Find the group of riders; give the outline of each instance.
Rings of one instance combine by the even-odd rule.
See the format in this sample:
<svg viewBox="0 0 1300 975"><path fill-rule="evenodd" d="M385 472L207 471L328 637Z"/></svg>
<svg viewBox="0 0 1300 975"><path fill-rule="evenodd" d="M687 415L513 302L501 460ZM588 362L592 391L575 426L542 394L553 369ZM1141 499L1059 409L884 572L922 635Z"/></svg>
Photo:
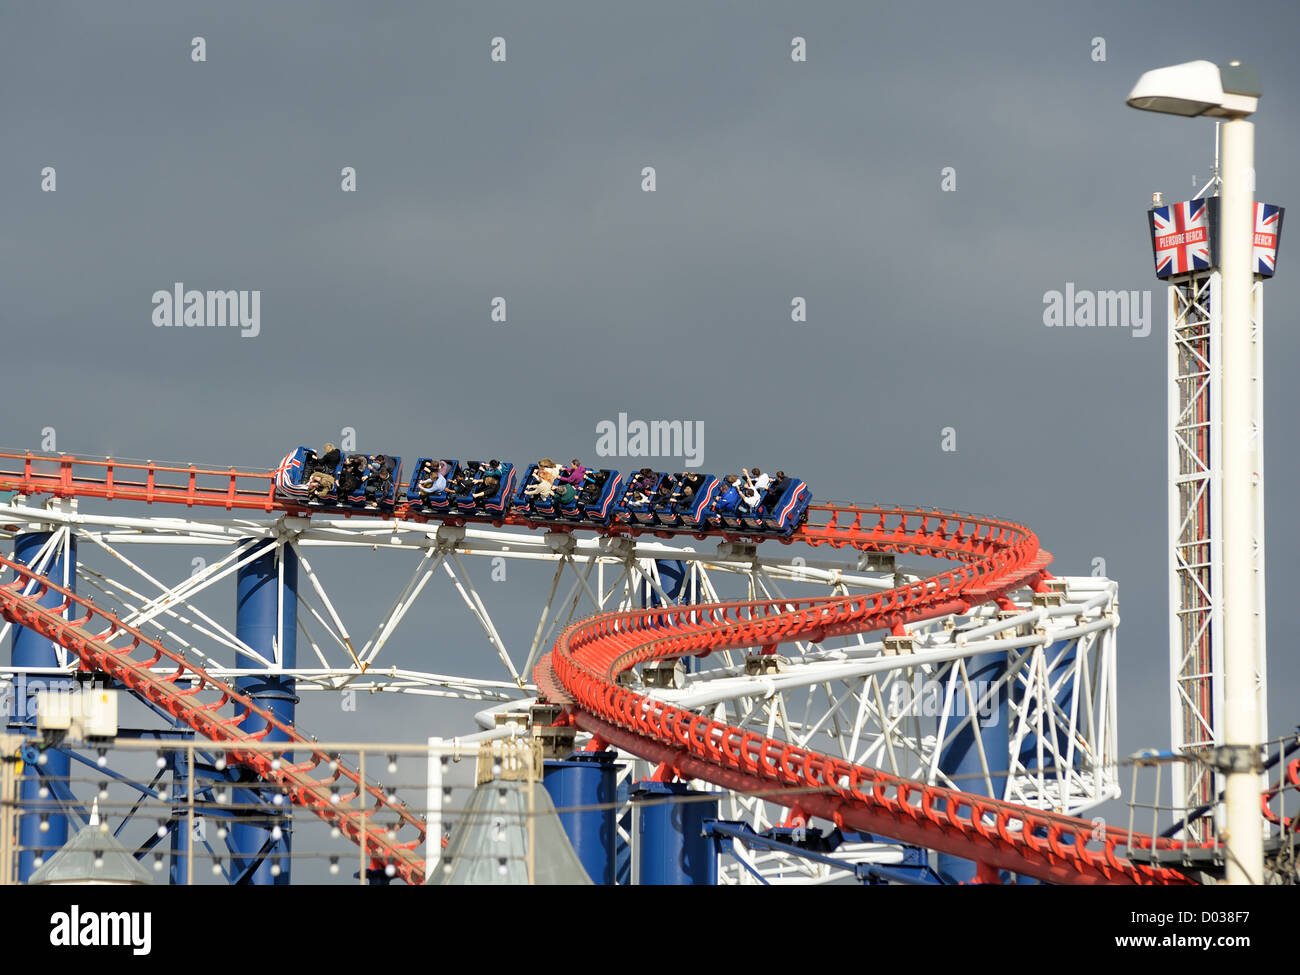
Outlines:
<svg viewBox="0 0 1300 975"><path fill-rule="evenodd" d="M685 472L660 478L651 468L643 468L632 477L622 505L633 510L670 511L686 511L693 508L707 475ZM783 470L769 476L756 467L752 470L743 468L740 475L733 474L723 477L711 510L719 514L749 514L770 510L779 500L790 483Z"/></svg>
<svg viewBox="0 0 1300 975"><path fill-rule="evenodd" d="M768 513L777 505L789 486L790 480L783 470L779 470L773 475L764 474L759 468L743 469L740 475L728 475L724 478L720 495L713 508L719 514L745 514Z"/></svg>
<svg viewBox="0 0 1300 975"><path fill-rule="evenodd" d="M691 472L663 475L646 466L632 475L621 499L621 506L630 510L679 512L693 509L707 483L708 475ZM565 508L576 501L587 504L596 502L610 472L587 469L575 458L565 467L548 458L541 458L523 492L526 498L550 500ZM713 504L713 511L720 514L747 514L770 510L780 499L790 483L784 470L770 476L755 468L722 478L719 493Z"/></svg>
<svg viewBox="0 0 1300 975"><path fill-rule="evenodd" d="M330 502L331 495L345 502L360 491L366 508L377 508L391 493L398 463L398 458L382 454L348 454L345 459L340 451L333 443L326 443L321 453L309 450L304 455L301 478L305 479L308 505L320 505Z"/></svg>
<svg viewBox="0 0 1300 975"><path fill-rule="evenodd" d="M457 465L445 460L426 459L421 462L415 484L419 502L424 508L449 496L472 498L475 504L481 504L497 495L508 474L505 465L496 459L485 461L470 461Z"/></svg>
<svg viewBox="0 0 1300 975"><path fill-rule="evenodd" d="M549 501L561 507L569 507L575 503L592 504L597 500L611 472L586 468L576 457L566 465L561 465L545 456L534 467L528 482L523 491L525 498L537 501Z"/></svg>
<svg viewBox="0 0 1300 975"><path fill-rule="evenodd" d="M328 503L332 496L345 503L359 492L366 508L375 508L392 496L398 458L385 455L343 454L333 443L326 443L321 453L307 449L302 470L309 506ZM450 496L470 498L479 505L497 496L508 475L507 466L495 459L457 464L445 460L427 459L422 461L414 482L420 505L427 507ZM545 456L534 467L522 492L526 499L553 503L560 507L596 503L612 471L586 468L576 457L564 466ZM646 511L687 511L695 507L708 475L686 472L664 476L647 467L632 474L620 502L625 509ZM783 470L769 476L756 467L722 477L712 511L724 515L763 513L772 510L791 483Z"/></svg>

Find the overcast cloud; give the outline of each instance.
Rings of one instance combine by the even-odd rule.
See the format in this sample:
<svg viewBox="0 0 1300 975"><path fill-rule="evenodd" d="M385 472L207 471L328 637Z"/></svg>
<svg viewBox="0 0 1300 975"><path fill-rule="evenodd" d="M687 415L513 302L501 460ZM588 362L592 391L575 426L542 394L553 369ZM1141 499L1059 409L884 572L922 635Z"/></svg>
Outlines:
<svg viewBox="0 0 1300 975"><path fill-rule="evenodd" d="M427 3L12 4L0 14L0 373L7 396L0 445L35 450L48 426L65 452L269 468L294 444L323 442L350 425L367 451L529 459L592 454L596 422L619 415L705 422L704 471L775 465L806 477L818 498L908 502L1004 515L1038 531L1060 574L1088 574L1097 556L1120 585L1120 751L1168 746L1164 289L1154 277L1144 215L1152 189L1185 200L1208 178L1214 125L1130 111L1123 100L1143 69L1184 60L1240 58L1259 69L1264 90L1257 121L1258 199L1292 204L1300 98L1297 8L1291 3L1182 3L1173 4L761 3ZM1299 675L1285 608L1299 585L1300 523L1288 517L1290 486L1300 480L1293 418L1299 405L1296 247L1283 239L1277 279L1266 285L1270 727L1276 735L1294 726ZM399 663L500 678L502 670L453 592L431 598L391 651ZM469 708L416 699L346 714L309 696L301 721L321 738L472 731ZM154 327L150 295L177 282L196 289L261 289L260 334ZM1070 282L1080 288L1151 290L1152 331L1044 328L1043 295ZM411 568L362 553L322 564L357 618L375 620ZM524 573L500 610L509 639L527 644L548 579ZM493 297L507 298L508 322L489 321ZM808 322L791 323L792 297L807 299ZM340 192L342 167L356 167L357 192ZM488 59L493 36L507 39L507 62ZM807 38L807 63L791 62L793 36ZM207 62L191 62L191 37L206 38ZM57 192L39 190L44 166L57 168ZM941 169L955 167L957 191L941 192ZM644 166L656 168L657 192L641 192ZM959 449L940 450L941 429L952 426Z"/></svg>

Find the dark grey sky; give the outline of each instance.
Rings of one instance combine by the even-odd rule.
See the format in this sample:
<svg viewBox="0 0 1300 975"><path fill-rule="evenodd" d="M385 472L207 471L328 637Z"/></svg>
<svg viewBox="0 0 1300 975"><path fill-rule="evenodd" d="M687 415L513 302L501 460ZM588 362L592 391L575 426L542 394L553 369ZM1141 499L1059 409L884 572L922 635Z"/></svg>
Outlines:
<svg viewBox="0 0 1300 975"><path fill-rule="evenodd" d="M1153 278L1144 212L1153 189L1184 200L1208 177L1214 125L1131 111L1123 99L1143 69L1184 60L1240 58L1260 69L1264 93L1257 119L1258 198L1288 205L1298 157L1297 9L1290 3L1041 4L669 3L640 4L168 4L11 4L0 16L0 306L6 410L0 444L35 449L48 425L64 451L270 468L292 444L321 441L354 426L363 450L527 458L591 454L597 421L618 416L705 421L705 471L776 465L806 476L819 498L913 502L1006 515L1037 530L1061 574L1087 574L1098 555L1121 585L1121 750L1167 745L1164 288ZM1266 290L1271 728L1292 727L1300 670L1289 642L1288 596L1299 586L1300 523L1289 518L1289 486L1300 478L1295 454L1297 249L1284 239L1278 276ZM261 335L153 327L150 295L179 281L193 288L261 289ZM1065 287L1152 290L1153 334L1042 327L1043 293ZM498 676L464 613L412 620L412 633L443 637L407 654ZM351 559L329 568L357 579L356 612L376 614L403 574ZM400 711L408 731L469 729L419 701L372 717L375 731ZM808 323L790 322L791 297L808 299ZM39 192L43 166L57 167L57 193ZM358 192L340 192L341 167L357 168ZM489 302L506 297L509 322L491 323ZM489 61L490 38L506 38L508 61ZM807 38L808 62L790 61L793 35ZM530 635L534 601L508 623ZM207 63L190 62L192 36L206 38ZM641 192L641 167L657 168L657 192ZM942 167L956 167L957 192L940 192ZM957 429L957 452L940 451L943 427ZM1094 37L1105 38L1105 62L1091 60Z"/></svg>

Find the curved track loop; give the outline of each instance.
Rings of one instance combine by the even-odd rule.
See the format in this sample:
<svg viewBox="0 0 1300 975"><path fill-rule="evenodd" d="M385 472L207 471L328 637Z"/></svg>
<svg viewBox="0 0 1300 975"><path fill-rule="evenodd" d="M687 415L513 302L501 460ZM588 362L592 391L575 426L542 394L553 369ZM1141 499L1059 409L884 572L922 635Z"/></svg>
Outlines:
<svg viewBox="0 0 1300 975"><path fill-rule="evenodd" d="M0 615L13 623L35 631L75 653L84 669L105 672L134 693L158 706L210 740L227 745L227 762L247 766L265 781L284 789L293 803L305 807L359 844L363 842L374 867L392 864L405 882L418 885L424 882L424 862L415 852L424 839L425 825L398 802L390 800L380 788L365 784L358 774L316 747L314 743L237 691L117 618L16 562L0 556L0 567L12 569L19 578L0 587ZM285 750L309 753L308 760L296 763L281 762L270 752L239 747L265 739L274 728L287 738ZM412 840L401 842L388 837L388 826L376 822L380 813L393 814L400 826L418 834ZM239 727L252 713L266 722L261 730L251 733ZM64 600L58 607L43 607L38 601L48 592L58 593ZM369 810L353 807L363 790L375 801ZM335 769L325 778L314 778L309 774L323 764L328 769L333 760ZM159 664L176 668L164 676L151 671ZM228 704L235 708L234 716L224 717L219 712ZM82 616L70 621L61 614L70 609ZM93 622L104 626L91 633Z"/></svg>
<svg viewBox="0 0 1300 975"><path fill-rule="evenodd" d="M644 697L615 684L617 675L644 661L743 647L771 648L791 640L817 641L960 612L1027 586L1041 589L1050 559L1029 529L996 519L916 508L813 504L806 524L783 542L933 557L963 564L911 585L867 596L702 605L600 615L569 627L534 672L542 693L570 711L573 721L607 742L664 765L682 775L753 793L851 827L917 844L1044 880L1063 883L1190 883L1177 871L1134 864L1118 854L1118 848L1181 848L1180 842L1107 829L1099 841L1090 822L908 780L799 748ZM274 473L31 454L0 453L0 491L311 515L311 510L274 498ZM232 744L244 737L235 726L244 715L222 721L215 712L226 700L259 714L310 750L310 744L229 688L137 632L43 579L39 582L111 622L105 638L125 631L134 643L123 651L82 633L85 619L71 624L6 587L0 590L0 613L73 650L87 665L108 671L138 694L163 705L195 729ZM285 783L294 799L360 838L359 814L337 811L321 794L329 786L304 775L327 757L315 751L309 765L274 771L263 754L231 752L270 781ZM436 519L450 524L490 521L549 531L593 530L606 535L686 535L756 541L743 532L558 525L511 515L496 519L458 516ZM398 847L367 831L376 859L389 859L410 882L421 883L424 869L411 853L418 841ZM198 675L201 688L220 691L221 701L200 707L174 685L181 674ZM147 670L164 656L178 662L177 674L165 680ZM125 655L140 644L153 652L152 661L140 664ZM401 505L389 516L421 522L431 520ZM24 567L0 560L29 579ZM388 801L374 788L378 809ZM401 809L402 822L418 822ZM356 775L340 772L361 788Z"/></svg>
<svg viewBox="0 0 1300 975"><path fill-rule="evenodd" d="M1041 587L1050 559L1027 528L998 520L915 509L822 505L812 510L830 513L826 522L807 526L795 537L810 542L959 560L967 564L910 585L871 595L793 600L723 603L606 614L569 626L534 673L542 693L571 712L574 722L604 741L663 764L677 774L752 793L848 827L876 833L1055 883L1189 884L1177 871L1134 864L1117 854L1118 846L1179 848L1179 842L1110 831L1096 842L1092 823L901 778L764 737L636 693L617 684L618 675L643 662L734 648L772 646L797 639L817 642L832 636L896 627L912 621L967 611L973 606L1027 586Z"/></svg>

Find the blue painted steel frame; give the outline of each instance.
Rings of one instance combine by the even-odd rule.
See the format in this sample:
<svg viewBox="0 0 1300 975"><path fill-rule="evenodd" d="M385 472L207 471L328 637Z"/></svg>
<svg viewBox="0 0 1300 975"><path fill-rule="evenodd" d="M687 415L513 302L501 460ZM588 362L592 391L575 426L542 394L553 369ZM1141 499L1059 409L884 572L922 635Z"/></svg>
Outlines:
<svg viewBox="0 0 1300 975"><path fill-rule="evenodd" d="M849 864L810 847L809 841L797 842L793 835L787 839L755 832L747 823L731 821L711 820L702 826L706 834L714 839L720 851L734 856L733 849L735 843L750 847L783 852L813 861L852 871L859 881L872 884L942 885L946 882L924 862L916 862L903 868L890 868L869 864ZM805 832L812 837L811 844L833 850L841 842L838 830L823 841L819 830L810 829ZM902 846L909 858L919 861L925 853L917 847ZM736 860L764 884L768 883L737 856ZM794 830L779 830L772 832L795 834Z"/></svg>

